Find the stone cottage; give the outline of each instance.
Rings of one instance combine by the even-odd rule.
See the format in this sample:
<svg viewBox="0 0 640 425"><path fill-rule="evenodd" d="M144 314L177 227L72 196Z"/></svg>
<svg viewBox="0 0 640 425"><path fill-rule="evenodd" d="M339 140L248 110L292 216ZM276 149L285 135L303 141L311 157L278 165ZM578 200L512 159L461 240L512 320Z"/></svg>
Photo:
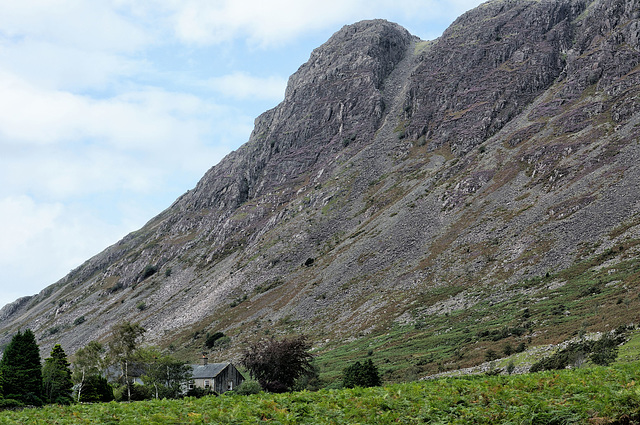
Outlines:
<svg viewBox="0 0 640 425"><path fill-rule="evenodd" d="M189 388L197 387L210 390L220 394L234 389L245 380L242 374L236 369L234 365L229 362L219 363L208 363L208 358L204 355L199 364L191 366L193 371Z"/></svg>

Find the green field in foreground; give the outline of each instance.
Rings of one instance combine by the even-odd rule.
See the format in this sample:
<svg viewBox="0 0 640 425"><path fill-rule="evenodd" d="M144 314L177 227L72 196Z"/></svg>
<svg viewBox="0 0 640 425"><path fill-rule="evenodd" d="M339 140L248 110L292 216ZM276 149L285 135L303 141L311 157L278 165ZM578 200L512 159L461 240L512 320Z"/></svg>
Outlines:
<svg viewBox="0 0 640 425"><path fill-rule="evenodd" d="M48 406L44 408L0 412L0 424L251 424L255 423L288 424L369 424L405 423L452 424L485 423L521 424L628 423L640 417L640 363L635 362L611 367L598 367L508 376L477 376L408 383L365 389L326 390L283 394L260 394L249 396L234 395L196 399L146 401L142 402L63 406Z"/></svg>

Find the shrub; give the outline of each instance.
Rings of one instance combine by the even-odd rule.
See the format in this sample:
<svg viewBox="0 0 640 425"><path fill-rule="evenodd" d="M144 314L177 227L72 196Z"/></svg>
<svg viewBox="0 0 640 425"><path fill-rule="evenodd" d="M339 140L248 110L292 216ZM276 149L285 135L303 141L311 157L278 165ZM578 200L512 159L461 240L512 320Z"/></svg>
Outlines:
<svg viewBox="0 0 640 425"><path fill-rule="evenodd" d="M84 316L80 316L76 318L73 323L75 327L85 322L86 320Z"/></svg>
<svg viewBox="0 0 640 425"><path fill-rule="evenodd" d="M9 398L5 399L0 399L0 410L13 409L21 408L25 407L25 404L20 401L14 399L10 399Z"/></svg>
<svg viewBox="0 0 640 425"><path fill-rule="evenodd" d="M219 332L219 331L212 334L207 333L206 339L205 342L205 346L209 348L213 348L217 340L225 336L226 335L222 332Z"/></svg>
<svg viewBox="0 0 640 425"><path fill-rule="evenodd" d="M157 266L153 265L149 265L147 266L146 266L142 273L141 278L141 280L144 280L151 276L155 274L158 270Z"/></svg>
<svg viewBox="0 0 640 425"><path fill-rule="evenodd" d="M211 391L208 389L204 389L199 387L195 387L190 389L189 389L186 394L187 397L191 397L200 398L211 394Z"/></svg>
<svg viewBox="0 0 640 425"><path fill-rule="evenodd" d="M137 401L148 400L152 399L153 394L151 388L143 385L137 384L130 385L130 400L129 395L126 383L117 388L114 392L115 400L119 402L128 401Z"/></svg>
<svg viewBox="0 0 640 425"><path fill-rule="evenodd" d="M261 387L260 383L254 380L246 380L236 388L235 392L240 395L247 395L256 394L262 391L262 387Z"/></svg>
<svg viewBox="0 0 640 425"><path fill-rule="evenodd" d="M237 306L248 299L248 295L246 294L245 294L241 297L239 297L230 303L230 307L233 308Z"/></svg>
<svg viewBox="0 0 640 425"><path fill-rule="evenodd" d="M362 387L372 387L381 385L381 380L378 369L373 363L371 359L367 359L365 362L361 363L357 361L343 370L343 384L345 388Z"/></svg>
<svg viewBox="0 0 640 425"><path fill-rule="evenodd" d="M624 342L624 331L621 332L617 330L614 334L606 334L599 340L594 342L591 350L592 352L590 358L592 362L598 365L607 366L614 362L618 354L618 345Z"/></svg>
<svg viewBox="0 0 640 425"><path fill-rule="evenodd" d="M222 350L228 347L232 339L228 336L224 336L216 340L212 348L216 349L217 350Z"/></svg>
<svg viewBox="0 0 640 425"><path fill-rule="evenodd" d="M87 377L82 389L80 400L82 402L109 402L115 399L113 389L105 378L98 375L92 375Z"/></svg>
<svg viewBox="0 0 640 425"><path fill-rule="evenodd" d="M547 370L555 370L562 369L572 365L580 366L588 355L593 363L606 366L614 362L618 353L618 345L625 341L626 329L618 329L612 333L604 335L599 341L584 341L577 343L571 343L565 348L546 358L539 361L533 365L530 370L532 372Z"/></svg>
<svg viewBox="0 0 640 425"><path fill-rule="evenodd" d="M493 349L489 349L485 354L485 360L488 361L492 361L498 359L498 355Z"/></svg>

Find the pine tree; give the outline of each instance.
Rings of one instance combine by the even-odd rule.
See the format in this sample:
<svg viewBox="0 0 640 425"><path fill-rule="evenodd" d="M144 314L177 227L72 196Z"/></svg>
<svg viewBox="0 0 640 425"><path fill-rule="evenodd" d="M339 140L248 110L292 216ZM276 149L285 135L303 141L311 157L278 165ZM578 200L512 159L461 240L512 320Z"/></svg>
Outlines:
<svg viewBox="0 0 640 425"><path fill-rule="evenodd" d="M372 387L381 385L381 379L379 375L378 369L373 363L371 359L368 359L362 364L358 361L344 369L343 374L343 383L344 387L351 388L358 386L359 387Z"/></svg>
<svg viewBox="0 0 640 425"><path fill-rule="evenodd" d="M85 379L83 386L83 390L79 398L79 402L108 402L114 400L113 390L106 378L99 375L88 375Z"/></svg>
<svg viewBox="0 0 640 425"><path fill-rule="evenodd" d="M42 371L43 377L44 398L47 403L70 404L72 400L71 396L73 384L71 378L71 373L66 354L60 344L56 344L51 351L51 356L45 360L45 363Z"/></svg>
<svg viewBox="0 0 640 425"><path fill-rule="evenodd" d="M28 329L23 333L19 331L13 338L5 350L0 365L0 374L3 378L3 393L5 398L15 399L29 405L34 405L38 406L42 405L42 369L39 348L35 340L35 336L31 330Z"/></svg>

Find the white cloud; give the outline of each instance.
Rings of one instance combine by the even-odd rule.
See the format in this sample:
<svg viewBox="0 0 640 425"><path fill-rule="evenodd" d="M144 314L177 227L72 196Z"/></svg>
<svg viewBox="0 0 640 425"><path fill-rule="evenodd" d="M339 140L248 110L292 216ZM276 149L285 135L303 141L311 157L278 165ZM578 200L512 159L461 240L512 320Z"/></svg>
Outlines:
<svg viewBox="0 0 640 425"><path fill-rule="evenodd" d="M241 2L230 0L213 3L201 0L186 1L176 15L175 29L178 36L187 42L206 43L217 43L240 37L248 37L253 44L266 45L280 42L292 38L304 31L312 31L341 20L346 15L352 14L354 2L327 0L323 2L301 0L297 1L283 0L275 0L267 2L258 0Z"/></svg>
<svg viewBox="0 0 640 425"><path fill-rule="evenodd" d="M151 42L152 38L144 28L128 19L124 11L118 10L109 0L22 0L0 2L0 30L4 35L17 39L23 38L41 40L46 40L52 43L75 47L88 51L94 50L103 51L130 52L140 49Z"/></svg>
<svg viewBox="0 0 640 425"><path fill-rule="evenodd" d="M17 297L37 293L46 286L53 283L87 259L89 255L99 252L133 229L132 225L141 225L124 221L116 225L110 225L86 211L69 208L60 203L39 203L26 195L0 198L0 232L3 236L0 240L0 268L3 272L0 287L0 307L7 303L14 301Z"/></svg>
<svg viewBox="0 0 640 425"><path fill-rule="evenodd" d="M203 84L211 88L229 98L242 99L255 99L280 101L284 98L284 94L287 83L286 79L275 76L265 78L255 77L243 72L238 72L226 75L210 79Z"/></svg>
<svg viewBox="0 0 640 425"><path fill-rule="evenodd" d="M123 78L132 76L144 72L150 66L143 60L131 59L108 51L92 50L84 50L69 46L54 44L49 41L29 40L21 40L17 42L8 42L0 43L0 68L17 75L35 85L51 89L63 89L75 92L85 89L103 89Z"/></svg>
<svg viewBox="0 0 640 425"><path fill-rule="evenodd" d="M192 95L168 92L152 88L129 92L105 99L93 99L88 96L77 95L62 91L41 89L15 75L0 72L0 90L4 94L0 99L0 131L6 139L37 145L68 142L88 138L103 140L109 145L128 150L144 149L166 145L178 137L187 142L197 139L208 125L202 118L217 108Z"/></svg>
<svg viewBox="0 0 640 425"><path fill-rule="evenodd" d="M300 36L340 25L348 24L364 19L380 18L392 20L402 19L436 25L440 25L437 34L443 30L442 21L451 21L461 13L479 4L480 0L399 0L392 2L385 0L326 0L322 2L311 0L272 0L267 2L262 0L221 0L217 1L201 0L180 0L182 1L161 2L178 38L186 43L205 44L215 44L227 42L236 39L246 39L251 45L264 47L293 41ZM419 32L431 34L433 30L428 27Z"/></svg>
<svg viewBox="0 0 640 425"><path fill-rule="evenodd" d="M160 89L149 89L121 94L108 99L97 100L60 91L39 89L16 77L5 73L0 76L0 146L3 150L1 176L30 192L37 190L50 196L65 197L112 190L123 190L135 192L158 189L172 175L182 173L192 176L201 174L210 166L219 160L229 147L247 139L250 132L252 119L231 108L216 105L190 94L166 92Z"/></svg>

